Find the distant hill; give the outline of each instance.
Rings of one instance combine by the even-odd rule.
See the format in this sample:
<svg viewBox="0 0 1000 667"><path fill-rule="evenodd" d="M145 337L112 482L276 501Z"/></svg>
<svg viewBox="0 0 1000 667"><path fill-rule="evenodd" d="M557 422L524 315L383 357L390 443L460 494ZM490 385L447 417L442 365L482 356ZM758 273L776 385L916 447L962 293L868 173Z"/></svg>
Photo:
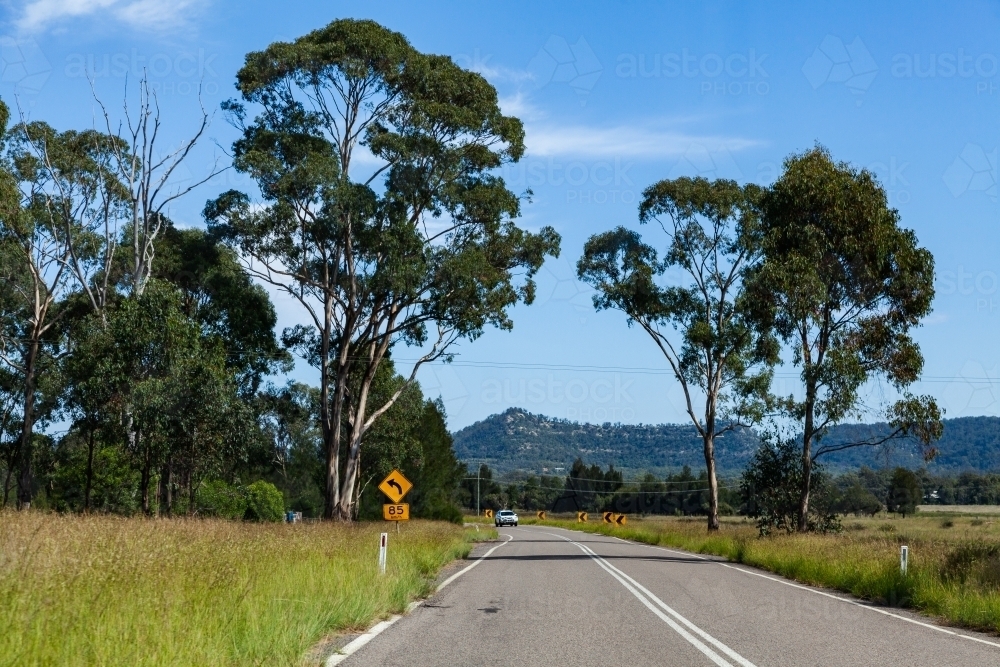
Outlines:
<svg viewBox="0 0 1000 667"><path fill-rule="evenodd" d="M693 426L674 424L649 425L597 424L579 423L532 414L516 407L466 427L454 434L454 446L459 459L466 461L483 461L500 473L516 471L559 474L579 457L588 464L613 465L628 472L649 471L659 475L689 465L694 471L704 467L701 443ZM935 475L968 471L1000 471L1000 417L967 417L945 420L944 436L938 444L941 454L928 467ZM888 452L872 448L854 448L824 457L827 468L833 473L856 469L864 465L875 468L890 466L921 467L922 460L903 443ZM717 462L722 473L735 473L742 470L758 445L758 438L752 430L742 430L725 434L717 443ZM889 432L886 424L836 426L823 441L833 444L868 438Z"/></svg>

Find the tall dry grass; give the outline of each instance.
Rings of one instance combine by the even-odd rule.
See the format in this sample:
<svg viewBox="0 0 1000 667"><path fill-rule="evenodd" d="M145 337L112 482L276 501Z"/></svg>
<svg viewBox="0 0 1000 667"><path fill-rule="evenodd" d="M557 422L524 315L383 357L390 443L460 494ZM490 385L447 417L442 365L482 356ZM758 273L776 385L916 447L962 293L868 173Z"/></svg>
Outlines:
<svg viewBox="0 0 1000 667"><path fill-rule="evenodd" d="M378 523L349 526L322 524L249 524L216 520L165 520L0 512L0 665L43 666L297 665L313 644L332 631L365 627L377 618L402 610L413 597L428 593L435 572L449 560L466 555L470 547L465 530L450 524L416 521L404 526L400 535L390 532L387 575L377 573Z"/></svg>
<svg viewBox="0 0 1000 667"><path fill-rule="evenodd" d="M707 534L704 519L665 518L633 519L624 528L601 523L578 523L569 520L525 521L611 535L655 545L670 546L698 553L718 555L736 562L758 567L805 583L832 588L887 605L917 609L957 625L1000 634L1000 521L966 518L916 517L905 518L845 519L843 532L836 534L799 534L758 537L754 525L738 519L725 520L718 534ZM904 543L910 548L907 576L900 573L899 552Z"/></svg>

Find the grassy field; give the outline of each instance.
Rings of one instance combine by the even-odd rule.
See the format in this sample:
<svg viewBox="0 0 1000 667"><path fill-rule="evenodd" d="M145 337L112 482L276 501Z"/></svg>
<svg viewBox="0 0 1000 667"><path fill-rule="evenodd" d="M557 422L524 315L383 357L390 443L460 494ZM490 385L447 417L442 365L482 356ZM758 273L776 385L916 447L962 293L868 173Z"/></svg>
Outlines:
<svg viewBox="0 0 1000 667"><path fill-rule="evenodd" d="M377 574L378 533L386 529L382 523L348 526L321 524L251 524L211 520L153 520L0 512L0 666L82 666L301 665L308 649L330 633L367 627L376 619L404 609L409 600L429 593L437 570L452 559L466 555L476 531L444 523L413 521L390 534L386 576ZM493 531L482 531L478 537L489 537Z"/></svg>
<svg viewBox="0 0 1000 667"><path fill-rule="evenodd" d="M708 535L703 518L631 518L624 528L601 523L577 523L571 520L525 521L607 534L652 544L675 547L699 553L721 555L733 561L759 567L805 583L829 587L880 603L917 609L957 625L996 633L1000 632L1000 517L919 516L904 518L845 518L843 533L827 535L781 535L760 539L753 525L738 518L726 518L718 534ZM909 546L910 557L907 576L901 575L899 565L900 545Z"/></svg>

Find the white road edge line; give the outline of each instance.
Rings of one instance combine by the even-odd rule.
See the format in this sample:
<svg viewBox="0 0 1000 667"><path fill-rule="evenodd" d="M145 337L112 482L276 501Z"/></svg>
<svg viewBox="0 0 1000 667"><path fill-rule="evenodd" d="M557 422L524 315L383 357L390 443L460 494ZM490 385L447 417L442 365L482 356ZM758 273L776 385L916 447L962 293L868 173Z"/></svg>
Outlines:
<svg viewBox="0 0 1000 667"><path fill-rule="evenodd" d="M343 647L336 653L328 657L325 663L325 667L334 667L342 662L396 622L401 619L403 615L394 615L388 619L378 623ZM435 589L435 594L455 580L475 567L496 550L513 540L513 535L507 535L508 539L490 549L475 561L458 572L450 576ZM424 603L421 599L410 603L407 607L405 613L408 614Z"/></svg>
<svg viewBox="0 0 1000 667"><path fill-rule="evenodd" d="M993 642L983 639L963 634L938 626L920 621L887 611L871 605L858 602L828 593L806 586L786 581L759 573L753 572L730 564L718 562L721 566L741 572L747 575L755 576L767 579L771 581L820 595L864 609L888 616L946 634L1000 648L1000 643Z"/></svg>
<svg viewBox="0 0 1000 667"><path fill-rule="evenodd" d="M738 571L747 575L760 577L771 581L819 595L848 604L946 634L960 638L1000 648L1000 643L994 642L953 631L942 627L920 621L887 611L872 605L845 598L822 591L812 587L795 583L745 569L732 564L691 553L679 551L633 541L628 541L629 544L650 548L685 556L693 557L715 563L724 567Z"/></svg>
<svg viewBox="0 0 1000 667"><path fill-rule="evenodd" d="M609 563L590 548L562 535L547 533L545 534L562 539L579 548L610 574L649 609L676 632L720 667L732 667L731 663L727 661L675 622L654 605L654 603L741 665L745 667L755 667L752 663L672 609L647 589L623 572Z"/></svg>
<svg viewBox="0 0 1000 667"><path fill-rule="evenodd" d="M439 591L451 583L459 577L474 568L497 549L507 544L513 540L513 536L508 534L508 539L502 543L495 546L489 550L478 559L471 564L449 577L436 588L435 592Z"/></svg>

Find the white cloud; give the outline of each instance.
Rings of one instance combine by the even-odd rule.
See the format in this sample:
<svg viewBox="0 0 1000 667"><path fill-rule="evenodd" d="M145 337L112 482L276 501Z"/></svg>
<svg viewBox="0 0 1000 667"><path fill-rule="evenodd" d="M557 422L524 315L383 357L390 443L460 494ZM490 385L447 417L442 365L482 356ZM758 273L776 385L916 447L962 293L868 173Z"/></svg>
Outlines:
<svg viewBox="0 0 1000 667"><path fill-rule="evenodd" d="M16 22L19 28L26 32L37 32L61 20L95 16L99 16L103 19L111 18L138 29L157 30L179 26L185 24L192 13L206 4L207 0L29 0L23 7L20 17Z"/></svg>
<svg viewBox="0 0 1000 667"><path fill-rule="evenodd" d="M761 145L758 141L744 138L713 135L699 135L655 127L629 126L601 127L542 124L529 123L526 127L526 145L528 154L545 157L556 156L590 157L595 158L621 157L658 159L683 157L693 145L724 146L730 153Z"/></svg>
<svg viewBox="0 0 1000 667"><path fill-rule="evenodd" d="M512 95L500 98L499 104L504 114L520 118L525 124L526 153L536 157L619 158L677 159L690 155L692 148L711 147L715 151L737 152L762 145L761 141L740 137L697 133L676 129L705 121L704 117L674 117L624 125L597 126L554 122L549 115L532 103L529 95L518 92Z"/></svg>

